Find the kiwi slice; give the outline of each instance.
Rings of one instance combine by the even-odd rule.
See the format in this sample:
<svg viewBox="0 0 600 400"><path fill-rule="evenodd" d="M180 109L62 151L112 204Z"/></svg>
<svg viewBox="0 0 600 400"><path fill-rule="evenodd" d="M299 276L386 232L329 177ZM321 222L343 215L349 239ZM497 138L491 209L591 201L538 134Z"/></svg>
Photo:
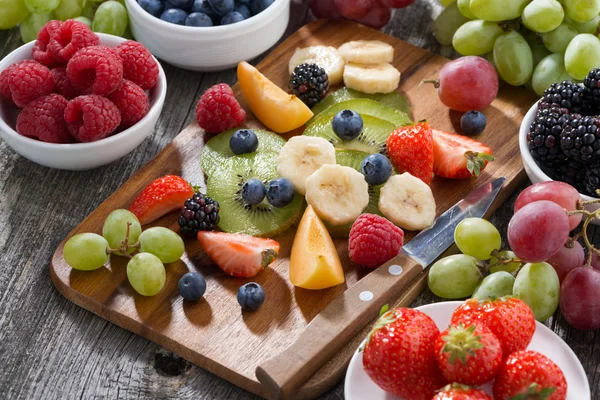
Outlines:
<svg viewBox="0 0 600 400"><path fill-rule="evenodd" d="M356 139L348 141L344 141L333 132L332 123L333 116L323 115L318 118L305 129L304 135L321 137L333 144L336 149L345 150L353 150L371 154L376 153L384 153L386 148L386 141L391 132L395 129L395 125L385 120L365 114L363 114L363 131Z"/></svg>
<svg viewBox="0 0 600 400"><path fill-rule="evenodd" d="M352 110L360 114L364 118L365 114L390 122L396 127L411 123L410 117L405 113L396 109L373 100L367 99L352 99L336 103L324 110L313 120L309 121L309 125L317 119L328 117L332 118L339 112L345 110Z"/></svg>
<svg viewBox="0 0 600 400"><path fill-rule="evenodd" d="M411 113L410 106L407 99L401 94L397 92L394 92L386 94L369 94L346 88L342 88L330 94L311 109L316 116L327 108L335 104L348 100L363 98L373 100L398 110L404 113L409 117Z"/></svg>
<svg viewBox="0 0 600 400"><path fill-rule="evenodd" d="M214 171L221 168L222 164L232 157L237 157L231 150L229 143L231 136L239 129L232 129L219 134L211 139L205 144L201 154L201 167L207 176L211 176ZM258 145L257 152L270 151L278 153L287 141L281 137L271 132L264 130L252 129L256 134L258 141Z"/></svg>
<svg viewBox="0 0 600 400"><path fill-rule="evenodd" d="M297 194L289 205L279 208L271 206L266 199L258 205L250 205L244 202L241 196L241 190L243 183L250 179L255 178L267 183L271 180L279 177L277 172L276 161L278 153L273 151L263 151L227 158L216 168L209 175L207 183L207 195L218 202L220 206L220 220L218 227L225 232L246 234L263 237L273 237L290 228L300 218L303 204L303 197Z"/></svg>

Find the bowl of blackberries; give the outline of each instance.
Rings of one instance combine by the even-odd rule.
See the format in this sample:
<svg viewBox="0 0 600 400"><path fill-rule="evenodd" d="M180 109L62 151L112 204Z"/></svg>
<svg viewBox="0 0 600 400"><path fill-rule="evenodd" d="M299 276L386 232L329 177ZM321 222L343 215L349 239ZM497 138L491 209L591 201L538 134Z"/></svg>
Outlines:
<svg viewBox="0 0 600 400"><path fill-rule="evenodd" d="M283 35L289 22L290 0L125 0L129 16L131 30L135 39L145 45L156 57L178 67L199 71L215 71L235 67L239 62L253 59L272 47Z"/></svg>

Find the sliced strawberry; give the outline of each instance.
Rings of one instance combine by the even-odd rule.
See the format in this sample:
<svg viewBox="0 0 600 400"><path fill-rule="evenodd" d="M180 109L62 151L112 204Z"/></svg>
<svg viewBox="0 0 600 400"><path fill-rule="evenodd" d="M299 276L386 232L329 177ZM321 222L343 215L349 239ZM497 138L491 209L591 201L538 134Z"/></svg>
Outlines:
<svg viewBox="0 0 600 400"><path fill-rule="evenodd" d="M141 192L128 209L137 216L142 225L150 223L167 214L182 208L186 200L193 196L194 191L191 185L181 177L174 175L168 175L157 179L152 182L145 188Z"/></svg>
<svg viewBox="0 0 600 400"><path fill-rule="evenodd" d="M387 149L390 160L398 172L402 173L407 172L429 185L433 177L433 165L434 159L431 126L426 122L421 122L414 125L409 125L401 127L392 132L387 140Z"/></svg>
<svg viewBox="0 0 600 400"><path fill-rule="evenodd" d="M473 176L478 176L486 166L488 162L494 160L491 148L482 143L467 137L456 134L433 129L433 148L434 160L433 169L435 174L444 178L457 179L467 179Z"/></svg>
<svg viewBox="0 0 600 400"><path fill-rule="evenodd" d="M275 261L278 255L280 247L279 243L275 240L263 238L259 238L248 235L206 231L199 231L197 237L207 255L226 273L233 276L249 278L254 276L271 264Z"/></svg>

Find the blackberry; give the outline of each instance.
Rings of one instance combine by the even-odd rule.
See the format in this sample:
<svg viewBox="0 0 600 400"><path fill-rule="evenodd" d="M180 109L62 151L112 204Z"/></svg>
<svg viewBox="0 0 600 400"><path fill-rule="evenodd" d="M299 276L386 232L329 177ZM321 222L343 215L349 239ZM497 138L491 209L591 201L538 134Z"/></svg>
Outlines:
<svg viewBox="0 0 600 400"><path fill-rule="evenodd" d="M600 104L600 68L592 69L586 77L583 82L585 90L585 95L586 99L590 101L597 109Z"/></svg>
<svg viewBox="0 0 600 400"><path fill-rule="evenodd" d="M191 199L186 200L185 204L181 211L178 220L181 234L189 238L194 238L198 231L214 230L220 219L219 212L219 203L199 192L196 192Z"/></svg>
<svg viewBox="0 0 600 400"><path fill-rule="evenodd" d="M552 84L549 88L545 90L544 95L540 103L540 107L549 106L553 104L557 104L573 113L588 114L591 110L590 106L586 100L585 94L585 88L582 86L570 81L564 81L561 83Z"/></svg>
<svg viewBox="0 0 600 400"><path fill-rule="evenodd" d="M577 114L574 114L569 116L569 122L564 125L560 138L560 145L564 154L574 160L588 164L595 164L600 162L600 121L596 118L588 116L583 117Z"/></svg>
<svg viewBox="0 0 600 400"><path fill-rule="evenodd" d="M547 174L551 179L567 183L576 188L580 185L581 175L585 168L583 164L573 160L566 160L565 162L559 165L554 168L542 168L543 172Z"/></svg>
<svg viewBox="0 0 600 400"><path fill-rule="evenodd" d="M582 193L596 198L600 197L596 191L596 190L600 189L600 165L593 166L588 166L580 175L579 184L578 190Z"/></svg>
<svg viewBox="0 0 600 400"><path fill-rule="evenodd" d="M562 108L557 104L553 104L548 108L543 108L538 111L527 136L528 145L531 153L541 167L546 168L553 168L563 163L567 159L561 148L560 136L564 126L569 122L569 110Z"/></svg>
<svg viewBox="0 0 600 400"><path fill-rule="evenodd" d="M324 98L329 88L328 76L324 69L315 64L305 63L295 67L290 79L289 87L292 92L296 96L309 107L312 107Z"/></svg>

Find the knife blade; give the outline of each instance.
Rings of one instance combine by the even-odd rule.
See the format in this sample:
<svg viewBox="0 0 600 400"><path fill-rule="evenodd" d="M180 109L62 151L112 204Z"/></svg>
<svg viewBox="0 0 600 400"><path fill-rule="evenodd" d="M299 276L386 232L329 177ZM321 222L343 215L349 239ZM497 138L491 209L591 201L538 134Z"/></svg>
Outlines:
<svg viewBox="0 0 600 400"><path fill-rule="evenodd" d="M404 247L400 254L372 272L334 299L312 320L289 348L258 366L255 372L257 378L270 393L272 398L294 398L295 390L375 317L382 306L397 298L398 294L453 243L454 231L459 222L468 217L483 217L500 191L506 178L502 177L478 187L467 196L437 218L433 225L416 236Z"/></svg>

